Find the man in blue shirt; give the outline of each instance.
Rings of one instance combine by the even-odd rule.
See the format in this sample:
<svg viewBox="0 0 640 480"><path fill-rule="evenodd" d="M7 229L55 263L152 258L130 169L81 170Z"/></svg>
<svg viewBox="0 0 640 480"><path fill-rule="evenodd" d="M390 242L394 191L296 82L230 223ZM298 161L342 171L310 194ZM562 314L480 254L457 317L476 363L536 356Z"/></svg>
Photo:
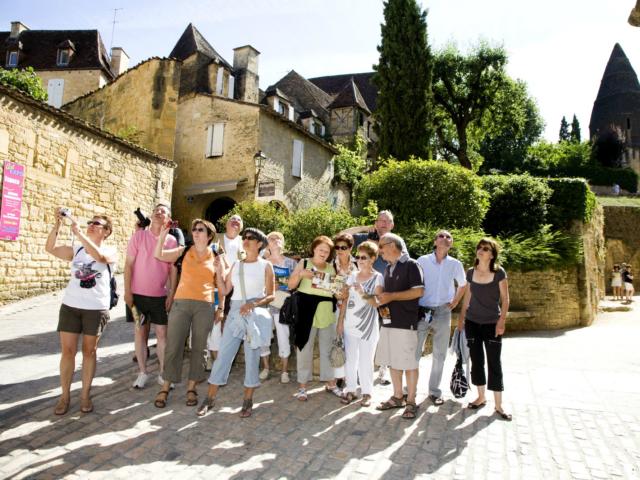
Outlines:
<svg viewBox="0 0 640 480"><path fill-rule="evenodd" d="M453 243L452 235L447 230L439 230L434 239L434 249L432 253L420 257L417 261L423 272L425 289L419 303L425 313L418 325L418 348L416 353L417 359L421 358L429 328L433 331L433 344L432 365L429 383L429 399L438 406L444 403L440 386L451 330L451 312L457 305L464 295L466 280L463 266L460 261L449 256L448 253Z"/></svg>

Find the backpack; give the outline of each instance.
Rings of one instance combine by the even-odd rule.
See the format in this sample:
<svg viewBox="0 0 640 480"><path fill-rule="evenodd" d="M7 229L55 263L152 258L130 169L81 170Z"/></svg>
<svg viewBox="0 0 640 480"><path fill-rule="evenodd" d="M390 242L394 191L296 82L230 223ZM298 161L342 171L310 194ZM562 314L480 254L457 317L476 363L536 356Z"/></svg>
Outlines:
<svg viewBox="0 0 640 480"><path fill-rule="evenodd" d="M107 264L107 268L110 276L110 305L109 309L113 309L118 304L119 296L117 292L117 283L114 275L113 275L109 264ZM82 246L75 252L74 258L80 251L84 249L84 246Z"/></svg>
<svg viewBox="0 0 640 480"><path fill-rule="evenodd" d="M461 346L461 337L459 334L457 345L455 345L455 349L457 356L457 361L451 376L450 389L455 398L463 398L469 389L469 384L464 372L462 359Z"/></svg>

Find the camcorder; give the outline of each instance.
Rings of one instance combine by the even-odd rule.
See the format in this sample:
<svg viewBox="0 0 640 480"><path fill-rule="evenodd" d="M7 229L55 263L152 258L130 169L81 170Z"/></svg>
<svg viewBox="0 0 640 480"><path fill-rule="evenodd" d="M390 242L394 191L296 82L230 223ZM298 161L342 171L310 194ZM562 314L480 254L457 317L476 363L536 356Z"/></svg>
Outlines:
<svg viewBox="0 0 640 480"><path fill-rule="evenodd" d="M151 222L151 221L141 210L139 206L134 212L134 213L138 219L138 226L142 228L145 228L149 226Z"/></svg>

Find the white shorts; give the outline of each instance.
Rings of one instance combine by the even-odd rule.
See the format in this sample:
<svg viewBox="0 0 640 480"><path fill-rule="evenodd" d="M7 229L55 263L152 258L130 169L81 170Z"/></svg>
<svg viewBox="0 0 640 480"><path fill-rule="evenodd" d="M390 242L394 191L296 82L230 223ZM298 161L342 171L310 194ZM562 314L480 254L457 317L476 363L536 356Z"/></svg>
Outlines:
<svg viewBox="0 0 640 480"><path fill-rule="evenodd" d="M622 285L622 280L619 278L615 279L612 279L611 283L611 287L615 288L616 287L621 287Z"/></svg>
<svg viewBox="0 0 640 480"><path fill-rule="evenodd" d="M634 291L634 287L632 283L630 282L626 282L624 283L625 289L625 291Z"/></svg>

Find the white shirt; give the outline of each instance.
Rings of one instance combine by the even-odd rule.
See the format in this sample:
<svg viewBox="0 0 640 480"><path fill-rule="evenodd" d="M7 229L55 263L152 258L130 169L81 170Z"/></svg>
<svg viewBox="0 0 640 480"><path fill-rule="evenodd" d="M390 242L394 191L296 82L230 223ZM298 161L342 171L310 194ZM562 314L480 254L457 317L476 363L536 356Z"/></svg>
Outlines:
<svg viewBox="0 0 640 480"><path fill-rule="evenodd" d="M63 296L62 303L68 306L88 310L109 310L110 304L110 275L106 264L98 263L89 255L84 247L73 245L74 257L71 263L71 277ZM99 249L102 254L115 259L116 247L101 246ZM114 264L111 264L111 272L114 273Z"/></svg>
<svg viewBox="0 0 640 480"><path fill-rule="evenodd" d="M238 252L242 250L242 240L239 234L233 239L228 238L225 233L223 236L223 246L225 254L230 266L238 260Z"/></svg>
<svg viewBox="0 0 640 480"><path fill-rule="evenodd" d="M461 288L467 283L463 266L460 261L448 255L438 264L435 253L430 254L421 256L417 261L423 270L424 284L425 288L423 296L419 300L419 305L433 307L447 304L451 302L455 296L456 288L454 284L454 279Z"/></svg>
<svg viewBox="0 0 640 480"><path fill-rule="evenodd" d="M258 257L257 262L243 263L244 280L246 291L246 300L265 297L266 291L265 276L265 269L268 261ZM231 299L234 300L243 300L240 278L240 268L241 262L236 262L233 267L232 274L233 293Z"/></svg>
<svg viewBox="0 0 640 480"><path fill-rule="evenodd" d="M344 323L344 328L345 332L352 336L366 340L375 339L377 342L379 328L378 321L378 314L377 309L368 303L354 288L350 288ZM364 292L369 295L373 295L378 286L384 287L384 280L382 275L378 272L374 270L373 276L368 280L361 284ZM352 286L357 283L357 279L358 271L351 273L347 280L347 285Z"/></svg>

